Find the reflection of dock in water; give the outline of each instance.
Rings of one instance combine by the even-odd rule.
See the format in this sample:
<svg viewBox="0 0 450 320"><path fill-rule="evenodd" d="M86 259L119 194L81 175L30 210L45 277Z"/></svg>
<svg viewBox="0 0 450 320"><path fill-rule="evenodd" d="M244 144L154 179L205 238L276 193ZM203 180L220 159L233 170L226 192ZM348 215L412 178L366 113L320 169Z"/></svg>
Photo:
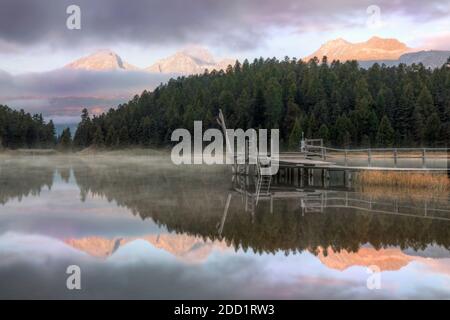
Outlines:
<svg viewBox="0 0 450 320"><path fill-rule="evenodd" d="M305 185L297 185L302 180L291 179L285 176L274 177L271 185L262 193L259 187L262 177L247 175L236 175L233 181L233 189L241 196L246 212L248 212L254 217L258 206L265 202L269 204L270 212L273 213L274 209L274 202L281 201L297 201L299 212L303 215L306 213L326 213L327 209L338 208L345 208L355 210L356 213L361 212L399 216L423 219L428 219L446 221L450 221L450 207L447 200L442 202L421 200L416 202L412 205L410 201L406 201L404 198L391 196L386 199L372 196L371 194L360 193L346 187L345 178L342 185L338 185L331 189L324 186L309 186L307 180ZM227 207L219 229L222 230L225 222ZM227 200L228 206L231 199L231 193Z"/></svg>
<svg viewBox="0 0 450 320"><path fill-rule="evenodd" d="M271 210L273 213L273 201L279 201L291 199L298 200L302 214L309 212L324 212L326 208L345 208L361 210L376 213L389 214L419 218L443 220L450 221L450 218L441 215L450 215L450 209L437 208L429 207L428 202L423 202L422 206L403 205L400 200L384 201L378 201L369 196L365 196L360 193L354 192L331 191L321 190L298 190L294 191L273 191L270 195L260 196L259 202L269 201ZM243 193L246 200L246 211L254 212L256 208L256 194L247 191Z"/></svg>

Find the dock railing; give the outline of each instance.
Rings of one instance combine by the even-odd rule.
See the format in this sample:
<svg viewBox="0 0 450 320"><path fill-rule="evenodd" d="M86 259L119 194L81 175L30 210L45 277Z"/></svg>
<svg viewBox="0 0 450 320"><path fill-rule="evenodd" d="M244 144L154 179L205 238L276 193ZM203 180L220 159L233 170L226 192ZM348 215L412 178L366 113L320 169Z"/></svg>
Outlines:
<svg viewBox="0 0 450 320"><path fill-rule="evenodd" d="M324 147L322 143L311 143L307 140L305 140L305 157L317 157L324 161L331 160L335 161L339 160L343 161L343 166L348 166L350 161L353 160L364 161L368 167L374 167L374 160L392 160L394 168L397 168L399 164L399 160L409 159L410 160L416 159L420 160L421 168L426 168L429 161L449 159L449 154L450 148L431 148L427 147L423 148L367 148L351 149L347 148L343 149ZM445 166L448 170L448 162L445 162ZM314 139L318 141L322 139Z"/></svg>

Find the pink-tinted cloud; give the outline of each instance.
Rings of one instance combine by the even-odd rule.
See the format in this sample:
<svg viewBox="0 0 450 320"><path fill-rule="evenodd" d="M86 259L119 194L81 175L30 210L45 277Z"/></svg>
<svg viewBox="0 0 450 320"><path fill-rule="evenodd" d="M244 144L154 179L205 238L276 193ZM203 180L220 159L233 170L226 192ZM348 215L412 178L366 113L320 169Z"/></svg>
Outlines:
<svg viewBox="0 0 450 320"><path fill-rule="evenodd" d="M450 32L446 32L435 35L431 35L421 40L421 42L420 49L425 50L450 50Z"/></svg>

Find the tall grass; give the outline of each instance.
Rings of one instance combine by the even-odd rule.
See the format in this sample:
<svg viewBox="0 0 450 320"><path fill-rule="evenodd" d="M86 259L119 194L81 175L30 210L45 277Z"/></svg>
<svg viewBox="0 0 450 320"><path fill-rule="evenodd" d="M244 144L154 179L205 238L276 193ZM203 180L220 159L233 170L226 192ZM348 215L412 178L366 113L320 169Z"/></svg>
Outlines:
<svg viewBox="0 0 450 320"><path fill-rule="evenodd" d="M356 178L356 183L360 186L375 186L396 188L419 189L439 192L448 191L450 188L450 182L448 176L445 174L429 173L405 172L375 171L362 171L364 172L359 172Z"/></svg>

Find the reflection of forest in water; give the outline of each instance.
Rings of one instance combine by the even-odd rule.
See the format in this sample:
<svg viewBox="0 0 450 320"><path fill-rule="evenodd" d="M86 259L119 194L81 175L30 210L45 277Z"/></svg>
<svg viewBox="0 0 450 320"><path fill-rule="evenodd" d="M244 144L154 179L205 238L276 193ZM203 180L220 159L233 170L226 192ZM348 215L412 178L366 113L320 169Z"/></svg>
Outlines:
<svg viewBox="0 0 450 320"><path fill-rule="evenodd" d="M450 222L439 220L422 218L419 213L416 217L382 214L378 214L363 210L344 208L326 208L321 212L303 212L296 198L274 201L272 213L269 207L269 203L261 201L253 214L245 210L243 196L232 189L231 177L226 167L175 167L167 163L163 165L140 163L112 162L99 164L102 160L84 160L72 158L58 161L31 161L22 163L10 162L1 162L0 177L0 201L3 205L11 199L32 195L39 195L42 188L51 188L53 179L59 175L68 183L72 172L80 191L82 199L91 194L103 197L129 209L143 219L151 218L159 225L165 225L169 231L204 237L213 240L222 239L235 248L251 249L257 252L275 252L280 250L289 253L307 250L316 254L320 248L330 248L336 251L344 249L355 253L362 245L369 243L376 249L391 246L397 246L401 248L424 249L429 245L436 244L450 250ZM428 208L436 207L449 209L448 199L416 198L409 197L401 201L410 203L412 208L423 206L425 201ZM228 194L233 195L226 217L222 232L218 232L219 226L224 214Z"/></svg>
<svg viewBox="0 0 450 320"><path fill-rule="evenodd" d="M42 189L45 188L51 189L53 182L53 176L55 169L51 167L34 164L31 162L27 165L21 165L14 162L2 162L0 165L0 204L4 204L11 200L16 198L20 201L22 197L26 197L31 195L35 196L39 195Z"/></svg>

